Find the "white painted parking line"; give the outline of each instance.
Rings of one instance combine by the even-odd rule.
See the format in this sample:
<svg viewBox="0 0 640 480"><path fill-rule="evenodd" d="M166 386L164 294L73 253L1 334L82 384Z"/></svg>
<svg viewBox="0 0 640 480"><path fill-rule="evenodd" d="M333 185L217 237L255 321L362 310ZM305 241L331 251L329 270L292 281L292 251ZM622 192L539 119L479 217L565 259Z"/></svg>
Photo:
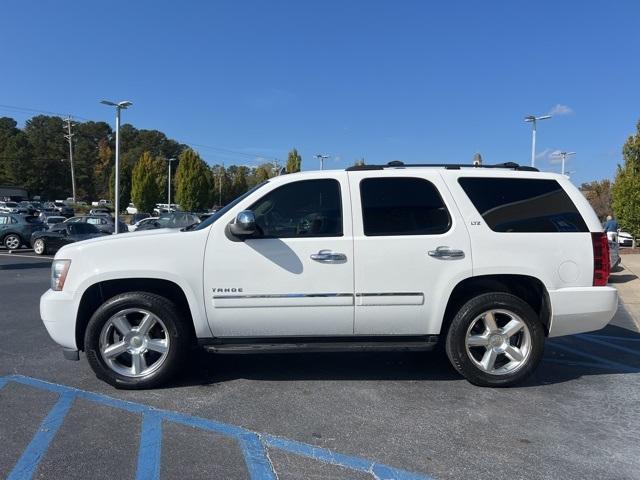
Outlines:
<svg viewBox="0 0 640 480"><path fill-rule="evenodd" d="M12 257L16 257L34 259L47 259L51 260L55 257L51 256L39 255L40 256L30 255L25 255L9 253L0 253L0 256Z"/></svg>

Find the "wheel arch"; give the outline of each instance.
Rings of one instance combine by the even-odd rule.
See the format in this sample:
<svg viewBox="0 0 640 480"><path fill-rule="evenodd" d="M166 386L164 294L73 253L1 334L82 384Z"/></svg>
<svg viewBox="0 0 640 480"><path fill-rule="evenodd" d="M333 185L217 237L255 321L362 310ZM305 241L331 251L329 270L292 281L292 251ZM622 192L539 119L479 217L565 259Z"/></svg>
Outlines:
<svg viewBox="0 0 640 480"><path fill-rule="evenodd" d="M136 291L154 293L162 296L172 301L177 307L192 334L192 339L196 338L192 309L183 288L176 283L166 279L152 278L123 278L99 281L91 285L84 291L77 310L75 326L75 335L76 345L79 350L84 350L84 336L89 320L98 307L110 298L122 293Z"/></svg>
<svg viewBox="0 0 640 480"><path fill-rule="evenodd" d="M548 335L551 321L551 304L548 292L543 282L533 276L510 274L494 274L470 277L459 282L453 289L449 297L443 318L441 329L441 335L445 337L452 319L462 305L470 299L483 293L496 292L508 293L518 297L531 306L538 316L545 331L545 335Z"/></svg>

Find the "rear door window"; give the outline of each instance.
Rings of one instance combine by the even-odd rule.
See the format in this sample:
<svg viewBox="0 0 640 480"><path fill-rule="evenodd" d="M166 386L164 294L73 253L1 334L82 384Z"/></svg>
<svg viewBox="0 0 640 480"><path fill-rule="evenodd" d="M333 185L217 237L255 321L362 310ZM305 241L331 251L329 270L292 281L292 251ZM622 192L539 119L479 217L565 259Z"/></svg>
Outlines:
<svg viewBox="0 0 640 480"><path fill-rule="evenodd" d="M495 178L461 177L458 182L492 231L529 233L544 232L585 232L589 231L582 217L570 198L558 182L554 180L539 179Z"/></svg>
<svg viewBox="0 0 640 480"><path fill-rule="evenodd" d="M436 187L430 182L422 178L404 177L388 177L386 178L365 178L360 183L360 189L364 232L366 236L434 235L444 233L449 230L451 223L451 217Z"/></svg>

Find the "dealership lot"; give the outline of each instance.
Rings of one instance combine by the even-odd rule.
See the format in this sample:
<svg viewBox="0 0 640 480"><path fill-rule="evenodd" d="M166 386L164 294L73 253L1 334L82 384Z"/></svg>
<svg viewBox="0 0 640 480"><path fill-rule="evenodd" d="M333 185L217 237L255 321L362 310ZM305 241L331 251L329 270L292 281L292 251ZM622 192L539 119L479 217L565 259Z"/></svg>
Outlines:
<svg viewBox="0 0 640 480"><path fill-rule="evenodd" d="M184 376L172 387L150 391L117 391L96 379L85 360L68 363L48 336L38 317L38 297L48 286L50 259L24 250L17 254L0 253L0 376L4 385L0 390L0 478L87 478L150 478L326 478L640 478L640 335L612 326L595 333L549 341L541 368L524 386L508 389L482 389L472 386L456 374L441 353L360 353L245 356L196 354Z"/></svg>

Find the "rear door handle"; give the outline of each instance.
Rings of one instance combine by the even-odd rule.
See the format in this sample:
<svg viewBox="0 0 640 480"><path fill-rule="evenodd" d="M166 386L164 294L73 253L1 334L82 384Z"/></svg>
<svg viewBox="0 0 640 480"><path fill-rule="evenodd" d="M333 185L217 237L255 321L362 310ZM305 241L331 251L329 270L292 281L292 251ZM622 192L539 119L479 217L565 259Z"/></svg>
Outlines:
<svg viewBox="0 0 640 480"><path fill-rule="evenodd" d="M434 250L428 251L428 255L435 258L447 259L456 258L463 258L465 255L462 250L452 249L447 246L439 246Z"/></svg>
<svg viewBox="0 0 640 480"><path fill-rule="evenodd" d="M347 258L346 254L334 252L328 249L324 249L315 254L311 254L310 258L315 261L323 263L342 263L346 262Z"/></svg>

